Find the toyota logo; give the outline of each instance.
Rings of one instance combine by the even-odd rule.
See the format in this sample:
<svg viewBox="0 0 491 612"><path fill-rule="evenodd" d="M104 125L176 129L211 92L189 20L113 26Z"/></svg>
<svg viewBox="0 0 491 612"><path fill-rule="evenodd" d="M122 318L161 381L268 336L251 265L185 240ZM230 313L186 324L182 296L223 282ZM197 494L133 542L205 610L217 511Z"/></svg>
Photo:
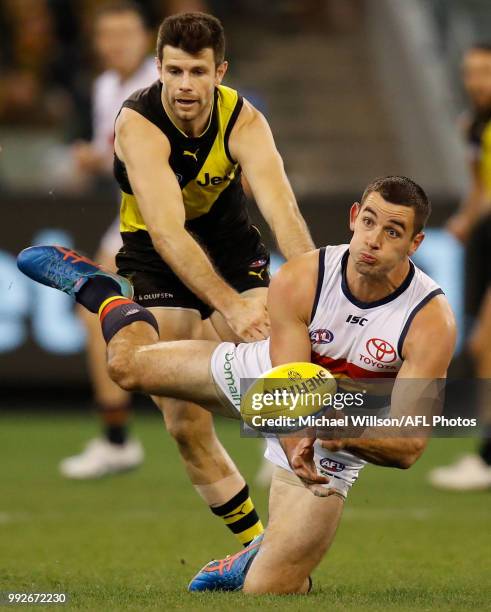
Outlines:
<svg viewBox="0 0 491 612"><path fill-rule="evenodd" d="M368 340L366 344L366 348L371 357L382 363L390 363L396 360L396 354L395 350L392 345L388 342L382 339L377 338L373 338Z"/></svg>

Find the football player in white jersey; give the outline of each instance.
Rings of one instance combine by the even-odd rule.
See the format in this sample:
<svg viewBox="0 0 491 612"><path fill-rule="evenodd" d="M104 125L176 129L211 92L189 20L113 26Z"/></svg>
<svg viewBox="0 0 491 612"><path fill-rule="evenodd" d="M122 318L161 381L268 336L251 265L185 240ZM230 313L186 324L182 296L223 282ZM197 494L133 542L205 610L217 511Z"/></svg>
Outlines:
<svg viewBox="0 0 491 612"><path fill-rule="evenodd" d="M406 177L388 177L372 182L350 210L350 225L353 235L350 244L313 251L287 262L273 279L267 299L272 331L269 340L246 344L193 341L158 342L157 322L150 312L127 298L132 292L126 280L103 272L75 253L55 247L32 247L19 254L19 268L37 281L64 290L92 312L98 311L108 348L108 365L112 378L125 389L195 401L213 411L239 418L239 406L229 378L238 385L241 378L255 378L273 366L295 361L314 361L325 364L333 373L345 378L392 378L391 415L416 409L425 410L431 381L444 380L454 349L456 332L453 314L443 292L409 260L424 238L423 229L431 209L423 189ZM332 542L350 488L365 463L407 469L421 456L426 444L426 436L394 437L374 428L367 428L360 437L322 440L309 437L285 437L268 440L267 456L276 466L270 493L270 516L264 539L260 535L246 549L227 559L211 562L200 571L190 584L190 590L236 590L241 588L248 593L306 593L311 585L310 575Z"/></svg>

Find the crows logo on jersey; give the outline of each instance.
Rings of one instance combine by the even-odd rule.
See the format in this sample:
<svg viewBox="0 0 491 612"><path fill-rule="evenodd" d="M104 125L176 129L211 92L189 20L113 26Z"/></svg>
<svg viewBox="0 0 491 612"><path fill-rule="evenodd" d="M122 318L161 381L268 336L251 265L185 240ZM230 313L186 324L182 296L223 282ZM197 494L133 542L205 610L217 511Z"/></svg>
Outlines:
<svg viewBox="0 0 491 612"><path fill-rule="evenodd" d="M310 339L313 344L327 344L333 342L334 338L334 334L330 330L326 329L317 329L310 332Z"/></svg>

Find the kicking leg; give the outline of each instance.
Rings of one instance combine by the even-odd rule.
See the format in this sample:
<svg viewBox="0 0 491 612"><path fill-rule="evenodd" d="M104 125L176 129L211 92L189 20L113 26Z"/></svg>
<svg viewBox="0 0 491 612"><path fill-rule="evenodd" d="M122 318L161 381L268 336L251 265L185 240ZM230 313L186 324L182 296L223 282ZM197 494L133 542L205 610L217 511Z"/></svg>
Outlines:
<svg viewBox="0 0 491 612"><path fill-rule="evenodd" d="M98 312L104 338L108 346L108 367L111 378L127 391L141 391L149 394L176 398L196 402L210 410L239 418L236 408L223 408L210 371L211 356L219 343L215 341L194 340L159 343L159 324L152 313L129 299L132 294L132 287L126 279L102 271L92 262L72 251L56 246L27 248L18 257L19 268L34 280L66 292L92 312ZM183 457L200 490L215 514L220 515L242 543L246 543L263 530L249 496L247 486L223 448L216 439L210 418L198 413L187 412L188 419L178 419L182 406L176 408L172 431L188 451L194 444L201 449ZM219 478L204 467L208 454L212 455ZM201 418L204 431L196 430L195 421ZM191 409L204 412L197 406Z"/></svg>
<svg viewBox="0 0 491 612"><path fill-rule="evenodd" d="M224 412L225 408L221 406L210 371L211 356L218 343L198 340L160 342L156 330L145 321L136 321L120 329L108 342L108 368L110 376L119 386L128 391L138 391L151 395L168 396L197 402L216 412ZM227 416L239 417L231 409Z"/></svg>
<svg viewBox="0 0 491 612"><path fill-rule="evenodd" d="M74 297L78 303L99 316L103 335L108 347L108 365L111 378L126 390L143 392L158 395L168 395L199 402L216 408L218 396L209 369L210 357L219 342L191 341L187 343L159 343L158 324L152 313L131 300L133 289L131 284L127 279L102 270L92 261L71 250L56 246L38 246L26 249L19 254L17 263L20 270L35 281L62 291Z"/></svg>

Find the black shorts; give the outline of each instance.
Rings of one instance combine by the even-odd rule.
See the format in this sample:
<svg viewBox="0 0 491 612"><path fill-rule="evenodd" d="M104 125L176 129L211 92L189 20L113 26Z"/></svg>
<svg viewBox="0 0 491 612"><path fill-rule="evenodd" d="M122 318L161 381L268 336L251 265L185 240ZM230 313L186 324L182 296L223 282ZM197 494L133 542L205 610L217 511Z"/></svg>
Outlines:
<svg viewBox="0 0 491 612"><path fill-rule="evenodd" d="M134 271L127 267L120 266L118 272L130 280L134 287L134 301L145 307L159 307L192 309L198 311L203 319L208 318L214 310L189 290L179 278L169 269L161 271ZM239 293L258 287L268 287L270 282L269 267L269 254L262 252L248 262L233 267L221 268L216 266L217 271L227 283Z"/></svg>
<svg viewBox="0 0 491 612"><path fill-rule="evenodd" d="M466 293L465 303L466 307L466 314L471 320L478 315L484 297L488 288L491 287L491 260L489 255L491 250L491 214L488 214L479 221L474 228L468 240L466 251L465 277Z"/></svg>

